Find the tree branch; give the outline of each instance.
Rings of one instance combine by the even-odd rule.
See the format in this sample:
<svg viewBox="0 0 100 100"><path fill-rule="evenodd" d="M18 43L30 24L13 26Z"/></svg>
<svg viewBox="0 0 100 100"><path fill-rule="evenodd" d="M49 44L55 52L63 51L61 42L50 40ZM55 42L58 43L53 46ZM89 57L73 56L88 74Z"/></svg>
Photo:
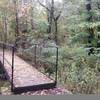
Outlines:
<svg viewBox="0 0 100 100"><path fill-rule="evenodd" d="M60 11L57 17L53 17L55 18L53 19L57 21L61 15L62 11Z"/></svg>
<svg viewBox="0 0 100 100"><path fill-rule="evenodd" d="M50 13L51 10L43 4L39 1L41 0L38 0L39 4L43 7L46 8Z"/></svg>

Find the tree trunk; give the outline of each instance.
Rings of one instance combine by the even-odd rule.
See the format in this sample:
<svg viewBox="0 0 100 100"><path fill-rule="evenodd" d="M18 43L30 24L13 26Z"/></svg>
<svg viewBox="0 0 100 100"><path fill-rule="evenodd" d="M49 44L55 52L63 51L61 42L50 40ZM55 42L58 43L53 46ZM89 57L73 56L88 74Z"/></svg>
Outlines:
<svg viewBox="0 0 100 100"><path fill-rule="evenodd" d="M91 0L87 0L86 8L89 16L88 16L87 20L88 22L92 22L93 21L93 17L91 13L92 8L91 5ZM91 44L92 47L92 42L95 36L94 33L94 28L87 28L88 34L89 32L88 43Z"/></svg>
<svg viewBox="0 0 100 100"><path fill-rule="evenodd" d="M18 8L17 3L18 1L17 0L13 0L14 7L15 15L15 35L16 39L15 42L15 46L18 47L17 41L18 43L18 37L20 36L19 33L19 25L18 12Z"/></svg>
<svg viewBox="0 0 100 100"><path fill-rule="evenodd" d="M5 11L4 20L4 41L6 44L7 40L7 35L8 31L7 22L7 15Z"/></svg>
<svg viewBox="0 0 100 100"><path fill-rule="evenodd" d="M55 40L57 46L58 44L58 25L57 20L53 21L55 22Z"/></svg>
<svg viewBox="0 0 100 100"><path fill-rule="evenodd" d="M34 27L34 22L32 17L31 22L31 28L33 31Z"/></svg>
<svg viewBox="0 0 100 100"><path fill-rule="evenodd" d="M20 36L19 35L19 23L18 16L18 12L16 10L16 27L15 31L16 33L16 37Z"/></svg>
<svg viewBox="0 0 100 100"><path fill-rule="evenodd" d="M26 23L25 28L25 32L28 32L28 25L27 16L26 19Z"/></svg>
<svg viewBox="0 0 100 100"><path fill-rule="evenodd" d="M34 19L33 21L34 13L33 15L34 11L34 9L32 4L31 10L31 28L33 31L34 27ZM32 3L33 5L33 0L31 0L31 5Z"/></svg>
<svg viewBox="0 0 100 100"><path fill-rule="evenodd" d="M52 12L49 16L48 21L49 25L48 26L48 33L49 35L52 31L52 25L53 21Z"/></svg>
<svg viewBox="0 0 100 100"><path fill-rule="evenodd" d="M52 0L51 6L51 10L49 11L47 11L48 21L49 25L48 26L48 34L51 34L52 32L52 26L53 22L54 10L54 0Z"/></svg>

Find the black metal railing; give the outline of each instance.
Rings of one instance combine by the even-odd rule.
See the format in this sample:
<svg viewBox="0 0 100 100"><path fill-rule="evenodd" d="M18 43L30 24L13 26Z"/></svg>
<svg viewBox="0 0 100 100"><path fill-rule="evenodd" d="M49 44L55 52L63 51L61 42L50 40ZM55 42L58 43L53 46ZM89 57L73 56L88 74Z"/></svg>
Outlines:
<svg viewBox="0 0 100 100"><path fill-rule="evenodd" d="M11 70L12 68L11 73L11 81L10 79L11 83L11 90L13 93L14 87L14 59L15 49L14 45L9 44L1 42L0 43L0 47L1 49L0 50L2 50L2 55L1 55L2 57L2 61L1 61L4 67L5 65L5 61L7 61L9 63L6 58L6 52L5 54L6 50L6 49L10 49L10 50L12 53L12 58L11 56L12 60L11 58L12 62L10 65L12 67Z"/></svg>
<svg viewBox="0 0 100 100"><path fill-rule="evenodd" d="M54 66L54 70L55 68L54 73L55 73L54 77L51 78L50 76L48 77L54 80L55 82L55 86L57 83L57 77L58 73L57 75L58 71L58 58L59 54L58 56L59 47L57 46L53 46L47 45L41 44L43 45L36 43L32 44L33 45L29 48L23 49L27 52L23 52L29 54L31 56L32 56L33 59L31 59L32 62L31 63L33 66L33 62L35 66L38 67L37 69L41 72L41 70L39 68L40 67L39 64L40 62L44 63L48 63L50 65ZM41 54L41 49L45 49L43 48L52 48L53 49L54 47L55 51L55 56L54 54L55 58L55 60L56 61L52 62L46 59L46 57L43 57ZM43 71L42 73L46 75L45 71L44 73Z"/></svg>
<svg viewBox="0 0 100 100"><path fill-rule="evenodd" d="M6 53L5 55L6 50L10 49L10 53L11 51L12 53L11 61L12 59L11 63L12 62L10 65L12 68L11 72L12 70L11 75L11 81L10 79L11 83L11 90L13 93L14 87L14 62L15 56L14 58L15 53L15 49L16 49L15 45L8 44L6 43L0 42L0 47L1 49L0 50L2 50L2 57L3 61L2 62L4 67L5 65L5 61L7 61L9 63L6 58ZM59 50L58 46L51 46L47 45L42 47L43 48L55 48L56 50L55 57L56 55L55 62L54 63L47 60L42 57L38 56L37 52L38 54L38 50L39 44L33 44L34 46L34 64L37 65L37 63L40 59L41 61L44 60L42 61L47 62L55 66L55 78L54 76L55 82L55 86L57 83L57 77L58 73L57 75L58 67L58 48Z"/></svg>
<svg viewBox="0 0 100 100"><path fill-rule="evenodd" d="M54 81L55 79L55 84L57 84L57 79L58 75L57 77L58 73L58 58L59 54L58 56L59 52L58 54L59 48L58 46L54 46L46 45L41 47L41 46L38 45L40 44L34 44L35 48L34 46L34 62L36 66L37 62L38 61L42 61L43 63L47 63L46 62L54 66L55 66L55 77ZM38 51L37 53L39 47L44 48L55 48L56 50L55 54L56 58L55 57L55 62L52 62L45 59L45 57L41 57L38 53L37 55ZM38 55L39 55L39 56L38 57Z"/></svg>

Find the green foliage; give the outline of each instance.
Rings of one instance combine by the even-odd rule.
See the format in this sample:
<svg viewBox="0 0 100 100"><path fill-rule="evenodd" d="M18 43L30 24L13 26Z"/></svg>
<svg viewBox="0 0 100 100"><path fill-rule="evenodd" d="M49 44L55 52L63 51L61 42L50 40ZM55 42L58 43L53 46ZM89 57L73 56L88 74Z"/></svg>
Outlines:
<svg viewBox="0 0 100 100"><path fill-rule="evenodd" d="M69 88L71 84L73 86L72 88L72 92L75 93L86 93L84 94L90 93L88 94L97 92L97 88L99 87L95 86L100 83L100 80L98 80L100 77L96 74L99 73L99 69L100 63L99 64L100 58L100 57L98 57L94 55L88 56L86 50L83 48L69 48L65 47L67 48L62 48L59 53L60 53L59 62L59 69L58 74L59 72L59 79L64 85L68 85L68 82L70 82ZM70 87L69 89L71 89ZM75 91L74 89L75 87ZM83 87L85 88L82 88Z"/></svg>
<svg viewBox="0 0 100 100"><path fill-rule="evenodd" d="M84 29L85 27L85 29L88 28L94 28L100 26L100 22L84 22L80 24L79 23L79 27Z"/></svg>
<svg viewBox="0 0 100 100"><path fill-rule="evenodd" d="M89 34L82 32L84 33L81 33L77 34L72 37L71 38L71 43L73 44L74 42L74 44L78 42L79 43L87 44L86 43L88 42L88 38Z"/></svg>
<svg viewBox="0 0 100 100"><path fill-rule="evenodd" d="M38 32L41 33L46 33L47 31L48 26L46 22L42 21L39 21L37 27Z"/></svg>

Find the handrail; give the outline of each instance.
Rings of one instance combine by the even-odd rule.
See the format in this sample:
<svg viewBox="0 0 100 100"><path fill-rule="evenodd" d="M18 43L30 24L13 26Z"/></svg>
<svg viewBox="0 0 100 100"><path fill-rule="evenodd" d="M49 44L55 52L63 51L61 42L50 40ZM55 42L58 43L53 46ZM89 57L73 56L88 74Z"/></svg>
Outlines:
<svg viewBox="0 0 100 100"><path fill-rule="evenodd" d="M8 47L16 47L12 44L11 44L0 42L1 45L4 45Z"/></svg>
<svg viewBox="0 0 100 100"><path fill-rule="evenodd" d="M35 43L33 44L35 49L34 50L34 60L35 66L37 64L37 60L41 59L46 62L54 65L55 67L55 84L57 84L57 77L58 73L57 75L58 67L58 51L59 47L58 46L54 46L46 45L42 47L45 48L55 48L56 50L56 57L55 62L56 60L55 64L42 58L37 57L37 50L39 46L39 44L37 43ZM15 48L16 48L15 45L6 43L0 42L0 45L3 45L1 46L0 47L2 47L3 51L3 65L4 67L5 59L5 51L6 47L7 47L11 48L12 54L12 64L9 64L12 66L12 70L11 83L11 90L13 93L14 87L14 62Z"/></svg>
<svg viewBox="0 0 100 100"><path fill-rule="evenodd" d="M36 66L37 62L37 61L41 61L45 63L47 62L48 63L54 66L55 66L55 82L57 85L57 77L58 73L57 75L58 71L57 73L58 69L58 51L59 47L58 46L44 45L40 46L40 44L38 43L35 43L31 45L34 45L34 63ZM51 62L47 60L43 57L39 57L37 54L37 51L38 47L45 48L55 48L56 50L56 54L55 55L56 57L55 62ZM33 55L33 53L29 53L32 55Z"/></svg>
<svg viewBox="0 0 100 100"><path fill-rule="evenodd" d="M15 50L15 46L13 44L9 44L1 42L0 41L0 45L3 45L2 46L3 52L2 50L3 54L3 57L2 55L3 59L3 67L5 63L5 51L6 47L10 47L12 52L12 64L10 64L12 68L11 81L11 90L13 93L14 87L14 60ZM0 46L0 47L1 47L1 46Z"/></svg>
<svg viewBox="0 0 100 100"><path fill-rule="evenodd" d="M35 46L35 50L34 55L35 53L34 57L34 61L36 66L37 60L43 60L43 61L54 65L56 70L55 71L55 83L57 84L58 70L58 60L59 56L58 58L59 54L58 56L59 47L57 46L44 45L42 48L55 48L56 50L56 60L55 64L49 61L37 56L37 47L40 45L38 43L34 44Z"/></svg>
<svg viewBox="0 0 100 100"><path fill-rule="evenodd" d="M45 59L41 57L36 58L41 61L43 61L51 64L52 65L56 65L56 64Z"/></svg>

